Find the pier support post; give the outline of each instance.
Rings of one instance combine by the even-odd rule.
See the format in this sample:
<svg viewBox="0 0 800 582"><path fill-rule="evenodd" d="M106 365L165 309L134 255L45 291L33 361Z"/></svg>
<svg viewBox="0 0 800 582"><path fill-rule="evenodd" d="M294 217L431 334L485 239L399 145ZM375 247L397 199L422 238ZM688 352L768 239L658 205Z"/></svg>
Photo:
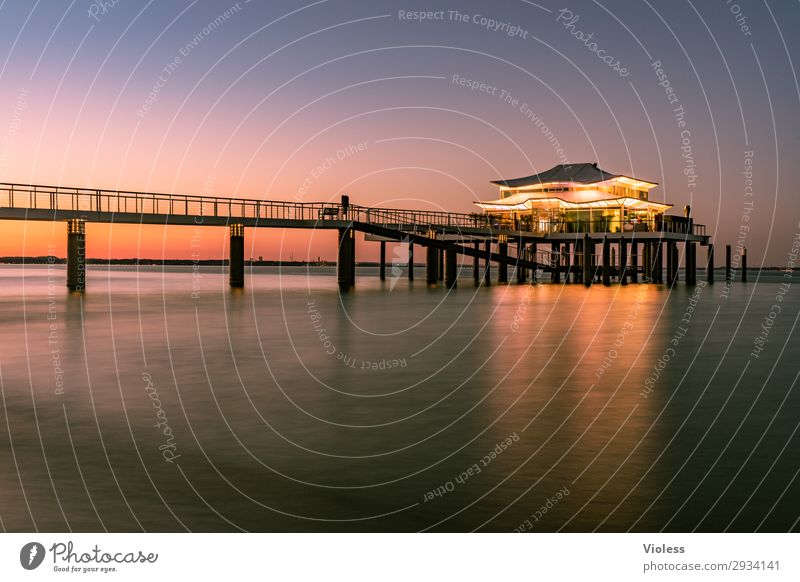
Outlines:
<svg viewBox="0 0 800 582"><path fill-rule="evenodd" d="M569 242L561 244L560 263L564 272L565 276L565 284L569 284L570 282L571 271L569 249Z"/></svg>
<svg viewBox="0 0 800 582"><path fill-rule="evenodd" d="M638 268L639 270L638 251L638 244L634 239L631 244L631 279L632 283L637 284L639 280L639 275Z"/></svg>
<svg viewBox="0 0 800 582"><path fill-rule="evenodd" d="M492 244L491 239L487 239L484 244L485 261L485 265L483 279L483 283L487 286L491 284L491 246Z"/></svg>
<svg viewBox="0 0 800 582"><path fill-rule="evenodd" d="M591 287L593 274L591 270L593 250L594 246L590 239L588 232L584 237L582 245L583 249L583 282L586 287Z"/></svg>
<svg viewBox="0 0 800 582"><path fill-rule="evenodd" d="M583 239L578 238L575 242L573 264L574 262L575 274L574 279L576 283L583 283Z"/></svg>
<svg viewBox="0 0 800 582"><path fill-rule="evenodd" d="M444 279L444 249L439 248L441 249L437 249L438 260L437 263L437 277L440 282Z"/></svg>
<svg viewBox="0 0 800 582"><path fill-rule="evenodd" d="M743 246L741 257L741 282L747 282L747 248Z"/></svg>
<svg viewBox="0 0 800 582"><path fill-rule="evenodd" d="M686 253L686 284L696 285L696 246L695 242L687 242Z"/></svg>
<svg viewBox="0 0 800 582"><path fill-rule="evenodd" d="M526 280L526 273L527 269L522 267L519 263L519 261L526 259L526 246L524 242L520 241L517 247L517 254L518 262L516 268L516 280L518 284L523 284Z"/></svg>
<svg viewBox="0 0 800 582"><path fill-rule="evenodd" d="M450 245L445 252L445 283L448 288L452 289L457 286L457 252L455 246Z"/></svg>
<svg viewBox="0 0 800 582"><path fill-rule="evenodd" d="M504 284L508 282L508 274L507 263L501 261L498 266L498 283ZM499 235L498 250L499 254L505 259L508 255L508 243L505 235Z"/></svg>
<svg viewBox="0 0 800 582"><path fill-rule="evenodd" d="M414 243L409 240L408 253L408 280L413 282L414 278Z"/></svg>
<svg viewBox="0 0 800 582"><path fill-rule="evenodd" d="M678 260L677 253L677 246L675 241L670 240L666 242L667 262L667 284L669 288L673 287L677 279L678 266L677 264Z"/></svg>
<svg viewBox="0 0 800 582"><path fill-rule="evenodd" d="M531 259L535 266L531 271L530 278L531 276L531 283L533 284L537 283L536 274L536 265L538 265L537 259L537 255L538 247L536 242L532 243L530 248L529 255Z"/></svg>
<svg viewBox="0 0 800 582"><path fill-rule="evenodd" d="M652 274L653 282L659 284L663 283L663 244L660 240L654 243L653 264L653 272Z"/></svg>
<svg viewBox="0 0 800 582"><path fill-rule="evenodd" d="M67 231L68 235L67 248L67 279L66 284L69 290L74 291L80 291L85 289L85 221L81 219L69 219L67 222Z"/></svg>
<svg viewBox="0 0 800 582"><path fill-rule="evenodd" d="M355 233L352 228L347 227L338 229L338 244L337 267L337 281L340 291L348 291L353 284L354 274L354 251ZM231 238L231 247L233 247L233 235ZM231 277L233 277L233 269L231 269Z"/></svg>
<svg viewBox="0 0 800 582"><path fill-rule="evenodd" d="M475 253L473 260L473 274L474 282L476 286L480 284L480 272L479 261L480 243L475 241L473 245Z"/></svg>
<svg viewBox="0 0 800 582"><path fill-rule="evenodd" d="M602 283L606 286L610 285L610 244L607 236L604 236L602 247Z"/></svg>
<svg viewBox="0 0 800 582"><path fill-rule="evenodd" d="M628 271L627 267L628 261L628 244L623 235L620 239L620 250L619 257L620 257L618 282L623 285L628 285Z"/></svg>
<svg viewBox="0 0 800 582"><path fill-rule="evenodd" d="M726 245L726 262L725 279L727 284L733 283L732 282L731 255L731 245Z"/></svg>
<svg viewBox="0 0 800 582"><path fill-rule="evenodd" d="M386 246L386 242L381 240L380 245L380 265L379 276L381 281L385 281L385 274Z"/></svg>
<svg viewBox="0 0 800 582"><path fill-rule="evenodd" d="M551 247L550 262L553 268L552 273L552 283L560 283L560 252L559 243L555 242L551 242Z"/></svg>
<svg viewBox="0 0 800 582"><path fill-rule="evenodd" d="M714 245L709 243L707 251L707 281L710 285L714 283Z"/></svg>
<svg viewBox="0 0 800 582"><path fill-rule="evenodd" d="M438 279L439 263L439 249L429 244L426 248L426 282L430 285L435 285ZM428 234L430 236L436 236Z"/></svg>
<svg viewBox="0 0 800 582"><path fill-rule="evenodd" d="M244 287L244 225L237 223L229 225L230 236L229 251L229 283L231 287L238 288Z"/></svg>
<svg viewBox="0 0 800 582"><path fill-rule="evenodd" d="M649 240L642 243L642 254L643 278L645 283L652 283L652 244Z"/></svg>

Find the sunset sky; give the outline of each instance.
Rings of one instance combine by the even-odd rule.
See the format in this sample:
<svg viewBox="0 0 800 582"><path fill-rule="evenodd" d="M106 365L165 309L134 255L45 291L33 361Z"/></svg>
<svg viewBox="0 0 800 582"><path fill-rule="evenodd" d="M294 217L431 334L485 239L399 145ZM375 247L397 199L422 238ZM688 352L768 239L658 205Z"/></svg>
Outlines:
<svg viewBox="0 0 800 582"><path fill-rule="evenodd" d="M497 197L489 180L529 175L563 162L597 162L602 169L659 182L651 197L675 205L674 213L691 203L696 222L706 224L719 248L744 236L752 264L783 265L800 226L800 93L793 66L800 64L800 5L795 2L568 2L505 0L501 2L276 1L264 2L21 1L0 3L0 181L300 201L335 201L346 191L355 204L474 211L473 201ZM87 225L87 254L91 257L191 257L192 228ZM267 258L334 258L333 234L262 229L247 233L246 255ZM65 254L65 225L4 221L0 255ZM225 230L208 228L203 231L201 256L224 257ZM375 259L378 246L360 243L359 259ZM746 158L752 161L752 197L746 197ZM431 11L421 22L415 11Z"/></svg>

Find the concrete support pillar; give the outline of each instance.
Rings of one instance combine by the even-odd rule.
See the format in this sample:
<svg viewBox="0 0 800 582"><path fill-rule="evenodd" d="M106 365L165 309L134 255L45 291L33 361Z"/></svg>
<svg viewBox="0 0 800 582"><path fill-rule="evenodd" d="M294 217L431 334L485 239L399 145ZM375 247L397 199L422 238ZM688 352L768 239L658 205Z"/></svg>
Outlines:
<svg viewBox="0 0 800 582"><path fill-rule="evenodd" d="M707 251L707 281L710 285L714 283L714 245L709 243Z"/></svg>
<svg viewBox="0 0 800 582"><path fill-rule="evenodd" d="M526 274L527 269L522 267L519 263L519 261L526 259L526 246L523 241L519 241L517 248L517 253L518 261L516 268L516 278L518 285L526 282Z"/></svg>
<svg viewBox="0 0 800 582"><path fill-rule="evenodd" d="M552 274L552 283L560 283L560 245L556 242L551 242L551 249L550 262L553 267Z"/></svg>
<svg viewBox="0 0 800 582"><path fill-rule="evenodd" d="M679 258L677 248L677 243L671 240L666 243L667 255L667 284L670 288L673 287L677 280L678 276L678 266Z"/></svg>
<svg viewBox="0 0 800 582"><path fill-rule="evenodd" d="M623 285L627 285L628 281L628 243L623 236L621 237L619 245L620 251L619 255L620 259L619 266L619 273L618 282Z"/></svg>
<svg viewBox="0 0 800 582"><path fill-rule="evenodd" d="M583 249L583 273L582 277L584 285L588 288L592 283L593 273L591 268L592 264L593 249L594 245L591 241L587 232L584 236L582 245Z"/></svg>
<svg viewBox="0 0 800 582"><path fill-rule="evenodd" d="M731 255L731 245L726 245L726 269L725 273L726 273L725 277L726 283L731 283L732 281Z"/></svg>
<svg viewBox="0 0 800 582"><path fill-rule="evenodd" d="M448 288L452 289L457 286L457 254L458 256L455 246L450 245L445 252L445 283Z"/></svg>
<svg viewBox="0 0 800 582"><path fill-rule="evenodd" d="M696 284L696 243L692 242L688 242L686 252L686 283L692 285Z"/></svg>
<svg viewBox="0 0 800 582"><path fill-rule="evenodd" d="M480 275L479 258L478 254L480 251L480 242L474 242L473 246L476 254L473 258L473 274L474 282L476 286L480 284Z"/></svg>
<svg viewBox="0 0 800 582"><path fill-rule="evenodd" d="M639 267L638 254L638 243L634 240L631 245L631 279L632 283L637 284L639 280L639 275L638 271Z"/></svg>
<svg viewBox="0 0 800 582"><path fill-rule="evenodd" d="M498 266L498 283L504 284L508 282L508 272L507 263L501 261ZM502 242L498 242L498 251L502 258L506 258L508 255L508 244L507 240L503 240Z"/></svg>
<svg viewBox="0 0 800 582"><path fill-rule="evenodd" d="M244 225L235 223L229 225L230 237L229 251L230 255L229 260L229 283L231 287L240 288L244 287Z"/></svg>
<svg viewBox="0 0 800 582"><path fill-rule="evenodd" d="M67 280L66 284L69 290L74 291L80 291L85 289L85 221L81 219L71 219L67 221L67 231L68 235L67 248Z"/></svg>
<svg viewBox="0 0 800 582"><path fill-rule="evenodd" d="M660 240L654 243L653 262L653 269L652 278L654 283L661 284L663 283L663 245Z"/></svg>
<svg viewBox="0 0 800 582"><path fill-rule="evenodd" d="M438 258L439 254L437 248L429 245L426 249L426 282L430 285L435 285L438 279Z"/></svg>
<svg viewBox="0 0 800 582"><path fill-rule="evenodd" d="M747 282L747 251L746 247L743 247L741 258L741 282Z"/></svg>
<svg viewBox="0 0 800 582"><path fill-rule="evenodd" d="M349 227L338 229L339 236L338 241L337 270L337 281L340 291L347 291L353 286L354 274L354 256L355 234L354 230ZM231 270L232 276L233 278L233 270ZM233 244L233 235L231 239Z"/></svg>
<svg viewBox="0 0 800 582"><path fill-rule="evenodd" d="M408 280L413 282L414 278L414 243L409 240L408 253Z"/></svg>
<svg viewBox="0 0 800 582"><path fill-rule="evenodd" d="M483 283L487 286L491 284L491 246L492 244L490 239L487 239L484 244L485 265L483 279Z"/></svg>
<svg viewBox="0 0 800 582"><path fill-rule="evenodd" d="M386 242L381 240L380 245L380 265L379 276L381 281L384 281L386 277L385 274L386 268L385 270L386 264Z"/></svg>
<svg viewBox="0 0 800 582"><path fill-rule="evenodd" d="M610 244L607 236L604 236L602 247L602 283L607 286L610 285Z"/></svg>

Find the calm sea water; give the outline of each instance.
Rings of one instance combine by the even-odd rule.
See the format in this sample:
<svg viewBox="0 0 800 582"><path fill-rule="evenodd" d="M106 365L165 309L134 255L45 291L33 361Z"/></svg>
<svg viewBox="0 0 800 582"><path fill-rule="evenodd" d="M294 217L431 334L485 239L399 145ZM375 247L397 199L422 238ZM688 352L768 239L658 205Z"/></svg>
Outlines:
<svg viewBox="0 0 800 582"><path fill-rule="evenodd" d="M800 311L800 288L782 286L782 273L763 275L758 283L687 287L681 282L671 293L662 286L497 285L475 289L467 272L454 292L425 286L422 270L412 284L402 274L381 284L372 269L359 269L356 291L341 297L331 269L256 269L243 292L231 292L220 269L89 268L86 294L66 293L63 267L0 267L0 383L3 411L0 429L0 522L4 530L73 531L513 531L777 531L798 530L800 451L800 341L795 329Z"/></svg>

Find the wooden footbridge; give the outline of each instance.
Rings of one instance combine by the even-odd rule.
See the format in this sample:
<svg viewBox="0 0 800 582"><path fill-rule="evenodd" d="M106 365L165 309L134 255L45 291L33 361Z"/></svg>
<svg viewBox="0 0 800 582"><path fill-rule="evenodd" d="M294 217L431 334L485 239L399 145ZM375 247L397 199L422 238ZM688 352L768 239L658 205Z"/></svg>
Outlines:
<svg viewBox="0 0 800 582"><path fill-rule="evenodd" d="M583 225L584 232L569 232L569 225L551 225L543 230L541 225L499 223L489 215L402 209L374 208L350 204L347 195L338 203L305 203L127 191L0 183L0 220L65 221L67 234L67 286L73 290L85 289L85 222L229 227L230 236L229 278L231 286L240 287L245 283L244 228L332 229L338 231L337 278L341 291L355 286L355 235L360 231L366 238L380 243L380 277L385 278L386 244L394 241L409 244L409 278L413 278L414 245L426 248L426 281L433 284L442 279L447 287L455 287L458 276L458 254L471 257L475 284L490 284L492 263L496 264L497 282L507 284L509 266L514 270L517 282L524 283L537 269L548 273L553 282L565 281L591 285L593 281L627 283L643 282L664 283L664 256L666 255L667 284L674 284L678 276L678 244L684 244L686 283L696 283L696 244L708 247L707 277L713 283L714 248L702 225L696 225L689 217L677 217L628 232L622 228L601 232L592 225ZM730 278L730 250L728 246L726 278Z"/></svg>

